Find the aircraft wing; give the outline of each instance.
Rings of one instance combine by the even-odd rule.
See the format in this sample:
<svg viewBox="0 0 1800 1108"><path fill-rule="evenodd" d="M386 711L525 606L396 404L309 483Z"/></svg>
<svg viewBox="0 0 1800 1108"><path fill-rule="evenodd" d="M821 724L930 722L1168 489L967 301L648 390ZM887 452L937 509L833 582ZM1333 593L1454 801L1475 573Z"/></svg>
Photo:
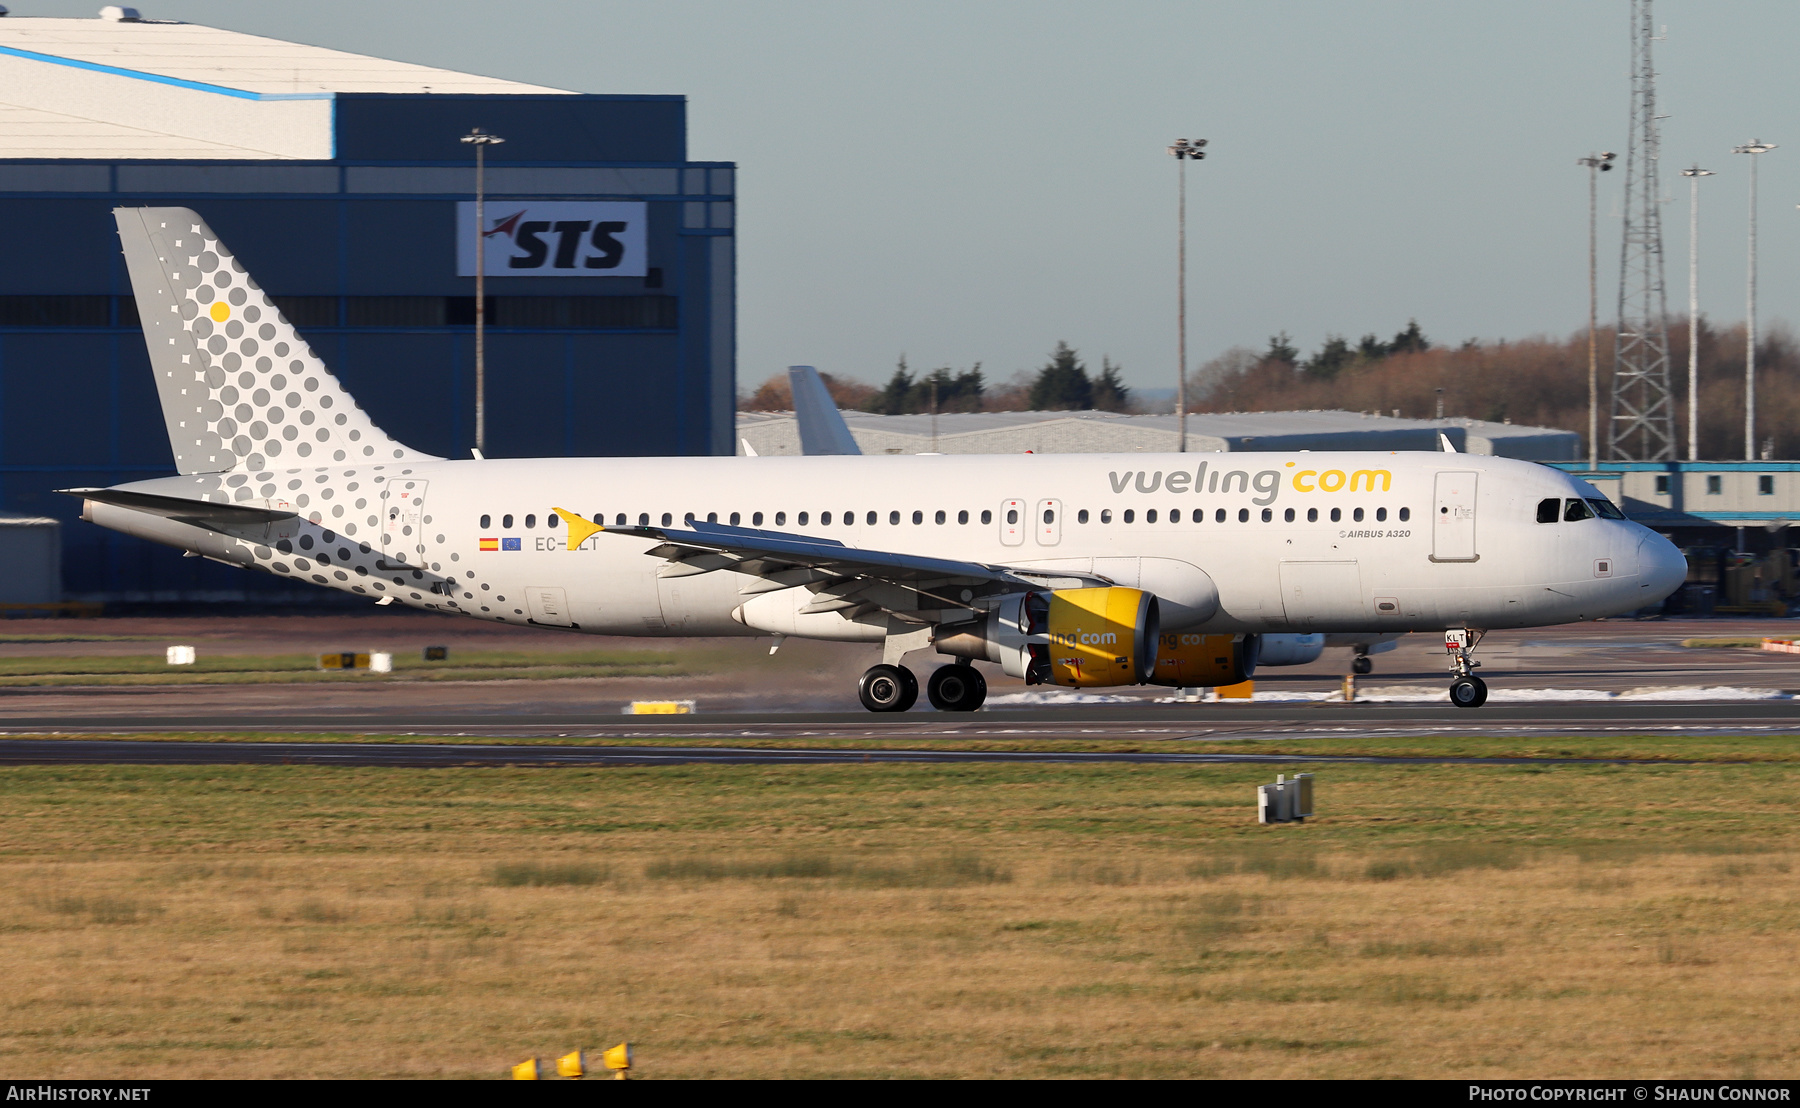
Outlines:
<svg viewBox="0 0 1800 1108"><path fill-rule="evenodd" d="M849 547L838 541L796 534L691 521L686 528L595 526L573 516L570 540L574 546L598 531L659 540L646 554L667 559L658 576L680 577L727 569L762 579L739 590L751 594L805 585L818 595L810 611L886 610L903 616L921 609L965 608L973 597L962 597L964 590L980 595L1043 587L1052 578L1059 583L1110 584L1109 580L1061 571L1050 573L1029 569Z"/></svg>

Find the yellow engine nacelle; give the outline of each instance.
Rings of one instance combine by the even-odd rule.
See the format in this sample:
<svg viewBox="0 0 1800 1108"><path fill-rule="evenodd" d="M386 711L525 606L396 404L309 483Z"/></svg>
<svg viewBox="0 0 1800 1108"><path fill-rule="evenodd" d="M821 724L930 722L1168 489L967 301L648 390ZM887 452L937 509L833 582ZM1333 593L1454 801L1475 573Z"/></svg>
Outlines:
<svg viewBox="0 0 1800 1108"><path fill-rule="evenodd" d="M1259 652L1259 640L1257 635L1166 633L1159 638L1153 674L1148 680L1152 684L1180 687L1214 687L1237 684L1254 676Z"/></svg>
<svg viewBox="0 0 1800 1108"><path fill-rule="evenodd" d="M1024 678L1028 684L1047 683L1071 687L1086 687L1140 684L1152 679L1160 629L1157 597L1141 590L1119 587L1102 587L1024 593L1006 597L983 619L940 628L933 644L942 653L997 662L1011 676Z"/></svg>

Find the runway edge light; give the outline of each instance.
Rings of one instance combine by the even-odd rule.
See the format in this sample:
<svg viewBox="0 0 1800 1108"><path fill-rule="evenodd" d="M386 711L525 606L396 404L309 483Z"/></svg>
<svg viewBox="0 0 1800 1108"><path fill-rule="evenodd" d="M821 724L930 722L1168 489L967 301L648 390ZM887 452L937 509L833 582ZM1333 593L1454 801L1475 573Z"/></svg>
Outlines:
<svg viewBox="0 0 1800 1108"><path fill-rule="evenodd" d="M584 1077L586 1073L585 1059L583 1053L577 1050L556 1059L557 1072L560 1077L579 1079Z"/></svg>
<svg viewBox="0 0 1800 1108"><path fill-rule="evenodd" d="M534 1057L511 1066L511 1075L513 1080L539 1080L541 1076L539 1060Z"/></svg>
<svg viewBox="0 0 1800 1108"><path fill-rule="evenodd" d="M602 1060L605 1067L613 1071L616 1079L625 1079L631 1064L631 1051L628 1043L621 1043L605 1051L602 1056Z"/></svg>

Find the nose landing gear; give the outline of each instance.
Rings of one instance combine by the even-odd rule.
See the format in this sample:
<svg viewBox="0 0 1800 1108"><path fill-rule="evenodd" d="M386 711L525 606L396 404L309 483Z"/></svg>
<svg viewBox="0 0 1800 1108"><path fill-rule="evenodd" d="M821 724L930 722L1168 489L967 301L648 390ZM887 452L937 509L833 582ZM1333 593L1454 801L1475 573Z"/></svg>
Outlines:
<svg viewBox="0 0 1800 1108"><path fill-rule="evenodd" d="M1473 674L1473 669L1481 665L1470 657L1483 635L1483 631L1468 629L1448 629L1445 633L1445 647L1450 656L1450 668L1453 678L1449 691L1452 704L1464 708L1476 708L1485 704L1488 692L1485 682Z"/></svg>
<svg viewBox="0 0 1800 1108"><path fill-rule="evenodd" d="M871 712L904 712L911 708L917 699L919 687L915 676L904 666L879 664L868 668L859 680L858 691L859 698L864 707Z"/></svg>
<svg viewBox="0 0 1800 1108"><path fill-rule="evenodd" d="M1366 675L1372 673L1372 660L1365 649L1359 648L1352 662L1353 673L1359 675Z"/></svg>

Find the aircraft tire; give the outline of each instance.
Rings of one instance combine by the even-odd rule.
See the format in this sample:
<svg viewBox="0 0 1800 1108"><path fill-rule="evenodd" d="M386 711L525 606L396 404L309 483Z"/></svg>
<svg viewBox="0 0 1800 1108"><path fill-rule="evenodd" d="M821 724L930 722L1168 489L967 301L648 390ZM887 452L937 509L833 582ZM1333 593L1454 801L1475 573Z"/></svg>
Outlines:
<svg viewBox="0 0 1800 1108"><path fill-rule="evenodd" d="M984 701L987 691L985 679L974 667L964 664L949 664L941 667L933 673L927 684L927 695L932 706L940 711L970 712L979 708Z"/></svg>
<svg viewBox="0 0 1800 1108"><path fill-rule="evenodd" d="M1479 708L1486 702L1488 691L1484 681L1477 676L1460 677L1452 683L1449 690L1452 703L1461 708Z"/></svg>
<svg viewBox="0 0 1800 1108"><path fill-rule="evenodd" d="M918 696L918 683L913 674L903 666L880 664L869 668L860 678L858 686L859 699L865 708L872 712L904 712L912 707Z"/></svg>
<svg viewBox="0 0 1800 1108"><path fill-rule="evenodd" d="M1373 668L1372 659L1365 655L1360 655L1354 658L1352 666L1353 673L1360 675L1370 674Z"/></svg>

